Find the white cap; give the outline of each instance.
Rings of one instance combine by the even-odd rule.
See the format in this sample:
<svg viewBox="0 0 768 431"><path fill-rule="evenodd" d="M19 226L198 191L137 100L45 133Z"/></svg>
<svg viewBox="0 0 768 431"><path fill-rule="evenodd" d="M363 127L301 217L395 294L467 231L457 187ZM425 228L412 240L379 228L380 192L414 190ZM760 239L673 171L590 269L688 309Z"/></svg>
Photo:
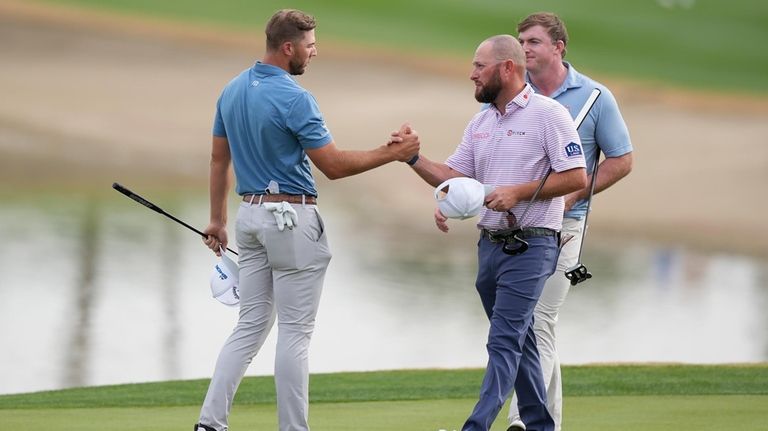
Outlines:
<svg viewBox="0 0 768 431"><path fill-rule="evenodd" d="M221 256L221 261L217 263L212 272L210 278L210 285L213 298L226 305L230 306L234 306L238 305L240 299L238 286L239 280L239 269L236 263L227 256L222 249Z"/></svg>
<svg viewBox="0 0 768 431"><path fill-rule="evenodd" d="M485 202L485 196L493 190L494 186L486 186L474 179L466 177L456 177L447 180L438 186L435 190L435 198L442 214L449 218L462 219L473 217L479 214L483 207Z"/></svg>

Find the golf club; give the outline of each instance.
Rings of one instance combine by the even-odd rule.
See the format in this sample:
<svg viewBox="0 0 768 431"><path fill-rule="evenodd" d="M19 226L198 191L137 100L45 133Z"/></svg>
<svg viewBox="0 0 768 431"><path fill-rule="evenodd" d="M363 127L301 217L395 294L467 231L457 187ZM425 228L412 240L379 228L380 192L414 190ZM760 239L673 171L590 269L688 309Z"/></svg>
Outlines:
<svg viewBox="0 0 768 431"><path fill-rule="evenodd" d="M591 208L591 203L595 188L600 156L599 146L596 151L590 184L590 191L587 202L587 207L578 258L576 265L570 268L566 269L565 274L566 278L570 280L570 284L573 286L588 279L592 278L592 274L587 270L586 266L581 263L581 258L584 242L587 233L588 223L588 219ZM575 120L577 128L581 125L588 112L594 104L601 92L599 89L594 89L584 106Z"/></svg>
<svg viewBox="0 0 768 431"><path fill-rule="evenodd" d="M594 192L600 154L599 149L595 156L595 160L590 188L590 193L588 198L587 211L585 216L584 229L582 235L577 264L565 271L565 276L569 279L572 286L584 281L585 281L593 276L581 262L581 257L583 249L584 240L586 236L588 224L587 223L589 214L591 207L591 202Z"/></svg>
<svg viewBox="0 0 768 431"><path fill-rule="evenodd" d="M161 208L123 186L115 182L112 186L114 189L146 207L167 217L191 230L204 238L208 238L208 235L193 227L181 220L168 213ZM238 253L227 247L227 250L238 256Z"/></svg>
<svg viewBox="0 0 768 431"><path fill-rule="evenodd" d="M502 251L509 255L516 255L524 253L529 247L529 243L518 237L519 228L513 228L509 230L509 235L503 246ZM594 89L578 114L574 121L577 131L581 125L594 104L601 93L600 89ZM580 262L581 253L577 265L567 270L566 275L573 285L579 282L592 277L592 276ZM521 225L531 205L538 195L551 172L551 169L543 178L521 216L519 225ZM588 211L591 204L591 200L594 189L594 180L597 170L597 164L596 162L588 203ZM595 160L599 160L599 149ZM583 246L584 235L582 237L582 244ZM582 276L577 275L582 273L586 274Z"/></svg>

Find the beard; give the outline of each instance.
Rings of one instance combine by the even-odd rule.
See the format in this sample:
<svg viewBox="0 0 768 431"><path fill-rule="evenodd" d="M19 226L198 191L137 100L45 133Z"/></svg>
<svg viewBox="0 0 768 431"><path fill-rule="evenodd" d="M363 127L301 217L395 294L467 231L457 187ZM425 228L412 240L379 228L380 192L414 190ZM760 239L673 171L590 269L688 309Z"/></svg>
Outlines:
<svg viewBox="0 0 768 431"><path fill-rule="evenodd" d="M481 86L476 88L475 93L476 100L481 103L493 103L501 92L502 86L499 69L497 67L493 74L487 83Z"/></svg>
<svg viewBox="0 0 768 431"><path fill-rule="evenodd" d="M292 75L302 75L305 71L307 64L308 63L301 62L295 58L291 58L289 62L289 73Z"/></svg>

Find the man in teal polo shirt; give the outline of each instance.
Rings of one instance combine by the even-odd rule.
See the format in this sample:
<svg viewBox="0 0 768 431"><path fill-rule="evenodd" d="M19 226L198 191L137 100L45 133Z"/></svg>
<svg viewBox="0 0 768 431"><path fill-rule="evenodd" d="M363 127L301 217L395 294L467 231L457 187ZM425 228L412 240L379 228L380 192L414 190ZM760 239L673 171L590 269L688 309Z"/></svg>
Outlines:
<svg viewBox="0 0 768 431"><path fill-rule="evenodd" d="M233 163L238 195L244 196L237 215L236 236L239 253L239 277L240 311L237 325L221 350L195 431L224 431L228 429L228 417L236 390L248 366L263 344L276 318L278 327L275 373L279 427L281 431L308 431L308 349L327 266L331 258L324 226L317 207L317 192L309 160L331 180L357 174L393 161L408 161L419 151L418 135L406 125L401 128L402 134L370 151L343 151L337 148L312 95L291 77L302 74L315 54L315 18L296 10L281 10L272 16L266 27L266 52L262 60L233 79L224 89L218 101L214 125L210 174L210 224L204 231L208 236L203 242L218 255L227 245L227 194L230 188L229 165Z"/></svg>
<svg viewBox="0 0 768 431"><path fill-rule="evenodd" d="M518 24L518 39L525 50L527 75L526 79L537 93L553 98L568 109L572 117L576 117L594 89L599 89L601 94L578 130L587 165L588 173L591 177L595 159L601 151L607 158L599 164L594 193L602 192L628 174L632 168L632 146L627 128L614 97L605 86L576 71L574 67L563 59L566 53L568 37L565 25L559 17L552 13L543 12L530 15ZM590 188L587 187L565 196L565 210L562 232L563 237L572 237L561 249L556 271L548 280L538 301L534 313L534 331L547 393L548 409L555 422L555 430L560 431L562 420L562 382L559 361L556 350L555 331L559 310L563 304L571 284L563 273L577 264L583 232ZM525 425L520 419L516 396L511 401L508 431L525 430Z"/></svg>

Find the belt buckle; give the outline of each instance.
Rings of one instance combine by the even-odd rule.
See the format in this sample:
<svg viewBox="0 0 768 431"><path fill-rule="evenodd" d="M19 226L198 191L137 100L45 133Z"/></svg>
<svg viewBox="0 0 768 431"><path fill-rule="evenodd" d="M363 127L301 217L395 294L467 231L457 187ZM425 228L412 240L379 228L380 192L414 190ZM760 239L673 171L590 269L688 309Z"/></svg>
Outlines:
<svg viewBox="0 0 768 431"><path fill-rule="evenodd" d="M495 231L485 230L486 235L489 241L493 243L502 243L502 251L508 255L518 255L523 253L529 249L529 243L522 238L522 229L513 229L509 228Z"/></svg>
<svg viewBox="0 0 768 431"><path fill-rule="evenodd" d="M502 236L497 233L499 231L493 231L486 229L484 229L486 238L491 242L494 243L499 243L504 241L504 236Z"/></svg>

